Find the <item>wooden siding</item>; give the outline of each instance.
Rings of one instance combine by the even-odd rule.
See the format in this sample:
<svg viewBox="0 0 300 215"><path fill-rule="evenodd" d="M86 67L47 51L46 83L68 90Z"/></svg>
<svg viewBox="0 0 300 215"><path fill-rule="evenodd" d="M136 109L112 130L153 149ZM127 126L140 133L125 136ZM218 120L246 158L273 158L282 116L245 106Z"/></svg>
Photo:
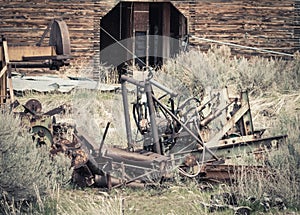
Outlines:
<svg viewBox="0 0 300 215"><path fill-rule="evenodd" d="M293 53L299 49L300 33L299 21L300 9L300 0L263 0L259 1L253 0L173 0L171 1L188 19L188 28L191 35L249 46L259 47L287 53ZM100 41L100 22L102 17L117 4L117 0L30 0L0 0L0 34L7 36L9 44L17 44L32 45L36 44L39 40L51 19L56 18L61 18L65 20L69 28L72 49L72 53L75 57L74 61L84 61L90 59L94 56L95 61L93 66L97 65L99 59ZM207 50L211 44L192 39L191 43L199 46L201 50ZM236 53L243 55L250 55L256 52L243 50L236 50Z"/></svg>
<svg viewBox="0 0 300 215"><path fill-rule="evenodd" d="M190 34L199 37L203 37L220 41L236 43L242 45L263 48L286 53L293 53L299 49L299 35L294 35L294 28L300 24L296 22L300 9L296 15L295 0L260 0L262 1L236 0L173 0L172 3L188 18L189 30ZM211 44L192 39L191 43L199 46L203 50L207 50ZM245 55L250 54L257 54L257 52L242 50L238 50L238 53Z"/></svg>
<svg viewBox="0 0 300 215"><path fill-rule="evenodd" d="M95 54L99 56L100 44L100 18L106 14L116 3L114 0L97 1L91 0L42 0L0 0L0 35L4 35L7 39L9 44L35 45L39 40L52 19L63 19L67 24L69 29L71 44L71 52L74 57L73 63L78 64L83 64L90 60ZM43 44L47 45L49 37L46 37ZM97 61L97 57L93 58Z"/></svg>

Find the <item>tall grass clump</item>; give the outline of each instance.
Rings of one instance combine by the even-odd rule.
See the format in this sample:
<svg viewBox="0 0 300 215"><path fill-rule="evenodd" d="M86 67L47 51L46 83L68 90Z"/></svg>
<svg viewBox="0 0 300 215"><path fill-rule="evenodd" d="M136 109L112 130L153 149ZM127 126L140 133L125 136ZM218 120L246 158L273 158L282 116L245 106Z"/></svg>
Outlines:
<svg viewBox="0 0 300 215"><path fill-rule="evenodd" d="M295 118L288 117L285 115L279 118L279 127L282 126L289 129L287 133L289 137L286 144L280 146L279 150L274 150L268 153L264 165L263 163L264 171L257 171L255 168L251 171L244 170L238 178L238 182L235 186L236 191L247 197L254 196L258 199L263 199L265 195L272 199L281 198L288 207L300 210L300 201L299 203L300 195L300 140L299 136L300 132L300 126L299 128L300 119L298 114ZM249 160L247 165L254 165L259 164L254 160Z"/></svg>
<svg viewBox="0 0 300 215"><path fill-rule="evenodd" d="M50 191L53 186L61 185L70 179L70 172L66 163L64 157L58 157L52 161L49 156L49 148L47 149L43 147L37 148L32 143L32 139L26 130L26 133L20 126L20 120L10 114L2 113L0 115L0 214L19 214L27 211L35 204L42 201Z"/></svg>
<svg viewBox="0 0 300 215"><path fill-rule="evenodd" d="M229 48L225 46L220 47L212 47L206 54L198 50L194 50L184 53L173 59L168 60L162 68L162 75L168 75L175 79L180 80L182 86L189 90L190 94L201 97L203 93L208 87L218 89L229 86L237 91L246 90L250 93L252 108L252 114L255 125L264 125L263 127L268 129L267 134L271 135L288 134L287 143L281 146L278 150L268 153L266 162L262 164L266 169L266 171L250 171L246 169L239 176L238 183L231 188L246 197L253 196L261 200L266 194L273 198L280 197L286 205L300 209L300 127L299 103L300 99L299 93L300 89L300 59L297 55L293 60L288 60L269 58L254 57L248 58L232 56ZM254 159L247 157L243 162L249 165L262 165Z"/></svg>
<svg viewBox="0 0 300 215"><path fill-rule="evenodd" d="M103 193L104 195L100 192L95 191L89 189L85 190L55 190L50 197L47 202L44 203L44 214L71 214L82 215L86 214L93 215L100 214L115 215L122 214L122 198L117 195L113 196L109 196L109 194Z"/></svg>
<svg viewBox="0 0 300 215"><path fill-rule="evenodd" d="M222 46L220 47L213 47L206 53L194 49L188 52L183 53L177 56L176 58L168 60L162 68L163 73L167 74L181 81L181 83L189 89L191 94L201 94L204 89L209 86L213 88L220 88L233 85L237 90L247 90L254 95L259 95L266 91L271 91L284 92L294 90L299 90L300 86L300 62L298 58L292 61L287 61L278 59L255 57L249 58L232 56L231 53L230 48L226 46Z"/></svg>

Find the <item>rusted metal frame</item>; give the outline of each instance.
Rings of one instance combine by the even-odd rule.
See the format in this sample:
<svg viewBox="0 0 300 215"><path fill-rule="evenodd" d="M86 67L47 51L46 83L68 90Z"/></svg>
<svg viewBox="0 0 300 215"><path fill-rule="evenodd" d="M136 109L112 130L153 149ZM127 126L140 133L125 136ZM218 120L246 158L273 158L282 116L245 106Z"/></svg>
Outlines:
<svg viewBox="0 0 300 215"><path fill-rule="evenodd" d="M119 148L107 148L105 154L106 155L111 155L126 159L139 162L144 161L153 162L169 160L167 156L160 155L156 153L150 152L153 156L151 156L147 153L145 154L138 152L133 152L127 151L123 149Z"/></svg>
<svg viewBox="0 0 300 215"><path fill-rule="evenodd" d="M31 61L46 60L66 60L70 59L70 55L55 55L53 56L23 56L22 59L24 61Z"/></svg>
<svg viewBox="0 0 300 215"><path fill-rule="evenodd" d="M135 168L143 170L153 171L159 173L160 173L160 170L156 169L153 169L153 165L155 164L153 164L149 167L144 167L140 165L129 164L125 162L124 165L124 166L129 167ZM121 160L120 162L114 161L112 161L112 165L121 165Z"/></svg>
<svg viewBox="0 0 300 215"><path fill-rule="evenodd" d="M106 136L110 125L110 122L108 122L105 129L102 139L101 144L100 142L99 152L98 150L100 157L102 153L102 150Z"/></svg>
<svg viewBox="0 0 300 215"><path fill-rule="evenodd" d="M215 111L215 112L210 114L204 119L200 122L200 125L203 127L207 126L209 123L221 115L223 111L227 109L233 102L234 101L232 101L223 108L220 110Z"/></svg>
<svg viewBox="0 0 300 215"><path fill-rule="evenodd" d="M235 143L223 144L218 145L219 148L225 148L227 146L239 145L248 144L248 145L251 144L261 143L263 144L267 142L270 142L274 140L281 140L285 141L285 140L287 137L287 135L281 135L269 137L263 138L254 138L253 135L250 135L246 136L241 136L246 138L244 140L242 139L238 141L238 139ZM230 140L231 138L227 139ZM219 141L222 142L223 140Z"/></svg>
<svg viewBox="0 0 300 215"><path fill-rule="evenodd" d="M139 179L149 175L156 172L156 170L152 170L149 172L147 172L143 174L131 179L128 181L124 181L124 182L114 186L111 188L117 188L122 186L127 185L136 181Z"/></svg>
<svg viewBox="0 0 300 215"><path fill-rule="evenodd" d="M121 75L121 81L125 81L124 82L126 81L137 86L144 88L145 86L145 85L144 81L139 81L129 77L125 75Z"/></svg>
<svg viewBox="0 0 300 215"><path fill-rule="evenodd" d="M250 108L249 100L247 91L241 93L241 104L246 103L249 108L249 110L244 114L242 118L243 122L243 124L245 135L248 135L253 134L254 131L253 126L251 113Z"/></svg>
<svg viewBox="0 0 300 215"><path fill-rule="evenodd" d="M178 94L170 89L164 86L156 81L152 79L151 79L149 80L148 80L150 84L152 84L163 91L167 93L166 95L168 94L172 97L176 97ZM126 81L139 87L145 88L145 81L139 81L125 75L122 75L121 78L121 80Z"/></svg>
<svg viewBox="0 0 300 215"><path fill-rule="evenodd" d="M132 165L122 161L118 162L112 161L111 163L113 170L115 165L121 167L122 181L122 183L119 183L112 188L116 188L120 186L125 185L132 183L133 183L139 179L150 175L154 173L159 174L163 174L163 171L156 169L154 163L151 167L143 167L137 164L138 165ZM139 169L145 171L145 173L132 178L132 177L127 174L126 168L130 168ZM128 179L125 179L125 175L126 177Z"/></svg>
<svg viewBox="0 0 300 215"><path fill-rule="evenodd" d="M138 166L142 168L149 168L153 166L153 160L134 160L134 154L131 156L133 156L132 158L128 158L124 157L121 156L116 153L115 154L106 152L105 157L112 159L112 162L118 162L116 163L125 162L127 165Z"/></svg>
<svg viewBox="0 0 300 215"><path fill-rule="evenodd" d="M170 135L162 136L165 137L172 136L168 139L174 139L179 137L183 137L188 136L186 135L188 134L181 131L185 128L181 127L177 133L174 132ZM179 152L184 150L192 146L193 145L197 145L193 142L183 148L179 150ZM184 125L186 125L192 121L189 121L193 118L195 118L195 115L192 115L190 118L185 121ZM198 131L199 130L197 125L195 125L195 126L197 130L197 132L199 136L200 141L202 141L202 139ZM163 109L159 106L160 110L162 110L163 114L167 119L166 114ZM173 147L169 149L170 151ZM176 144L172 145L175 146L175 145ZM194 107L193 109L195 109Z"/></svg>
<svg viewBox="0 0 300 215"><path fill-rule="evenodd" d="M158 104L178 123L195 139L203 148L204 146L203 142L182 122L170 111L158 100L153 96L152 95L153 100ZM208 148L207 147L207 151L215 160L219 160L219 158Z"/></svg>
<svg viewBox="0 0 300 215"><path fill-rule="evenodd" d="M219 146L227 145L232 144L240 143L251 142L263 141L271 139L272 141L273 139L276 140L281 139L286 137L288 135L280 135L273 137L261 138L261 136L251 135L244 135L246 136L241 136L228 138L220 140L219 142Z"/></svg>
<svg viewBox="0 0 300 215"><path fill-rule="evenodd" d="M208 147L214 146L214 144L220 140L230 129L234 127L236 122L240 120L245 113L249 110L249 104L242 104L241 108L231 117L218 133L213 136L205 145Z"/></svg>
<svg viewBox="0 0 300 215"><path fill-rule="evenodd" d="M60 113L65 110L64 106L62 106L64 105L60 106L49 111L43 114L44 115L52 116Z"/></svg>
<svg viewBox="0 0 300 215"><path fill-rule="evenodd" d="M11 66L12 64L14 68L49 68L51 64L48 62L11 62Z"/></svg>
<svg viewBox="0 0 300 215"><path fill-rule="evenodd" d="M122 90L123 104L124 110L125 120L127 135L128 147L131 148L133 143L131 129L128 104L128 98L127 91L125 83L126 81L140 87L144 87L147 98L147 103L149 110L150 119L152 135L154 146L155 153L162 154L161 146L159 141L158 130L156 120L156 115L153 100L152 98L153 96L151 85L150 83L162 90L168 93L172 96L176 96L177 94L157 82L153 80L151 80L144 82L140 82L132 78L122 75L121 78L122 83L121 84Z"/></svg>
<svg viewBox="0 0 300 215"><path fill-rule="evenodd" d="M172 153L173 157L174 155L174 160L179 160L182 164L182 160L186 159L182 156L179 155L185 155L192 154L199 155L200 151L201 153L204 147L201 149L196 149L183 151ZM212 159L206 159L205 162L207 163L214 162L223 162L220 158L216 161L216 159L212 157ZM205 151L206 150L209 148L205 147ZM200 153L201 157L201 159L203 155L201 154ZM176 156L180 156L181 157L176 157Z"/></svg>
<svg viewBox="0 0 300 215"><path fill-rule="evenodd" d="M156 81L152 79L150 79L149 82L155 86L168 94L172 97L177 97L178 95L177 93L163 85Z"/></svg>
<svg viewBox="0 0 300 215"><path fill-rule="evenodd" d="M102 169L101 169L99 165L96 161L94 157L89 153L89 149L88 148L82 141L80 137L75 134L73 136L76 140L77 141L81 143L81 148L85 155L87 160L86 161L84 164L88 166L92 171L94 173L100 175L104 175L104 173ZM76 154L76 151L75 152Z"/></svg>
<svg viewBox="0 0 300 215"><path fill-rule="evenodd" d="M126 82L121 76L121 85L122 95L123 105L125 121L126 130L127 138L127 144L128 148L132 148L133 147L133 143L131 127L130 117L129 113L128 96L128 92L126 86Z"/></svg>
<svg viewBox="0 0 300 215"><path fill-rule="evenodd" d="M252 170L260 171L266 173L268 169L263 166L249 166L239 165L221 164L217 165L213 164L206 164L203 169L206 174L203 178L204 179L214 179L224 181L229 181L236 178L238 174L239 174L244 170L248 171Z"/></svg>
<svg viewBox="0 0 300 215"><path fill-rule="evenodd" d="M156 115L153 100L154 97L152 91L151 86L149 82L146 82L145 85L145 91L147 98L147 103L149 110L150 120L152 136L155 149L155 152L159 154L162 154L161 146L160 144L158 132L158 129L156 121Z"/></svg>
<svg viewBox="0 0 300 215"><path fill-rule="evenodd" d="M224 155L226 159L227 158L231 158L233 156L239 156L240 152L239 150L244 150L242 151L248 154L249 153L253 153L253 154L257 153L257 150L260 150L259 153L265 151L271 150L272 148L271 142L274 140L280 141L282 140L284 141L287 136L288 135L282 135L278 136L265 138L251 139L250 139L238 142L228 144L224 145L217 145L209 148L212 150L214 150L217 155ZM198 153L202 151L202 149L201 148L198 152ZM276 144L275 149L277 149L278 145L277 146ZM281 144L280 142L279 145ZM227 151L229 150L230 152Z"/></svg>

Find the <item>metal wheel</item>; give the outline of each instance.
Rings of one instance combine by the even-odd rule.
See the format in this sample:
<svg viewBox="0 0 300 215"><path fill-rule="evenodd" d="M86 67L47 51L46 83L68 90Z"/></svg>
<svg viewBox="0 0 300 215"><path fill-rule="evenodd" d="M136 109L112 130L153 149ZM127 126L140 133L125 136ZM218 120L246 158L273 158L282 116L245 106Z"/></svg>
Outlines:
<svg viewBox="0 0 300 215"><path fill-rule="evenodd" d="M58 55L70 55L71 52L69 34L68 28L65 22L61 20L54 20L54 21L51 27L49 43L50 46L55 46L57 56Z"/></svg>
<svg viewBox="0 0 300 215"><path fill-rule="evenodd" d="M33 126L31 129L31 130L33 134L32 138L34 143L35 143L37 147L48 146L50 147L53 143L53 138L51 133L46 127L37 125L39 126Z"/></svg>
<svg viewBox="0 0 300 215"><path fill-rule="evenodd" d="M26 108L30 111L34 113L38 113L41 112L42 108L41 102L36 99L31 99L27 101L25 105Z"/></svg>

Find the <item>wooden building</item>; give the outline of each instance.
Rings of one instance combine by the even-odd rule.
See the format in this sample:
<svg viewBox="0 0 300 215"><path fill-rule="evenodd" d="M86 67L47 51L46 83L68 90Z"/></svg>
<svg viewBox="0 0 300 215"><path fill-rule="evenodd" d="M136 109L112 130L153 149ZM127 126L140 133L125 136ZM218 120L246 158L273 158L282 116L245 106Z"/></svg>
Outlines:
<svg viewBox="0 0 300 215"><path fill-rule="evenodd" d="M100 50L112 43L111 39L104 35L100 28L111 30L118 41L134 34L151 34L154 30L154 26L158 25L161 35L171 36L173 33L178 39L187 33L200 38L207 38L225 42L230 42L242 45L263 48L292 54L299 49L300 33L299 22L300 0L264 0L260 1L238 0L151 0L144 1L138 0L122 1L110 0L7 0L0 0L0 34L5 36L10 44L36 45L50 21L54 18L65 20L69 28L74 64L91 65L96 69L100 59ZM211 44L194 38L190 40L191 45L197 46L205 52ZM243 49L233 49L233 52L239 55L259 55L260 53ZM162 48L163 56L171 55L167 43ZM128 17L135 19L135 23L129 23L133 20Z"/></svg>
<svg viewBox="0 0 300 215"><path fill-rule="evenodd" d="M123 61L127 59L134 59L136 64L140 66L161 64L163 60L173 56L179 53L181 49L181 41L187 34L187 18L172 4L168 1L142 1L122 0L108 13L101 19L100 28L100 57L101 61L111 63L117 66ZM123 41L124 45L118 46L115 41ZM115 64L111 59L118 59ZM109 51L101 51L108 47ZM123 54L123 58L119 56Z"/></svg>

